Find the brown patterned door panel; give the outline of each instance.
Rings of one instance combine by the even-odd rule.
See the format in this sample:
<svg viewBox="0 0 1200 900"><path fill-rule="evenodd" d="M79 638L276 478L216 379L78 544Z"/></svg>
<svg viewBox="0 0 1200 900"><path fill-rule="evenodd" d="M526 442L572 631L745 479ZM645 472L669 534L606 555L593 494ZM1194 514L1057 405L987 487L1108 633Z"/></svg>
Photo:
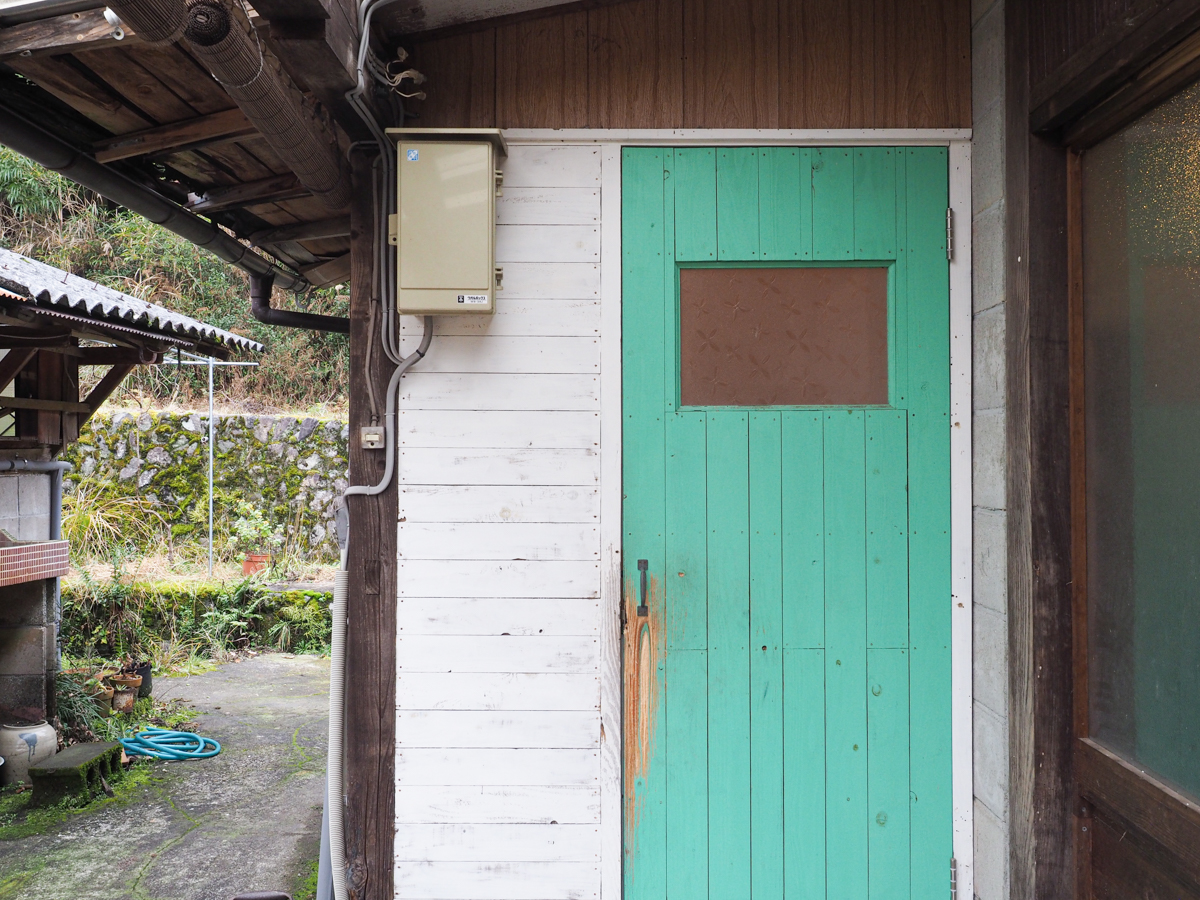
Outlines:
<svg viewBox="0 0 1200 900"><path fill-rule="evenodd" d="M847 406L888 405L888 270L883 267L841 267L800 267L684 268L680 270L680 399L683 406Z"/></svg>

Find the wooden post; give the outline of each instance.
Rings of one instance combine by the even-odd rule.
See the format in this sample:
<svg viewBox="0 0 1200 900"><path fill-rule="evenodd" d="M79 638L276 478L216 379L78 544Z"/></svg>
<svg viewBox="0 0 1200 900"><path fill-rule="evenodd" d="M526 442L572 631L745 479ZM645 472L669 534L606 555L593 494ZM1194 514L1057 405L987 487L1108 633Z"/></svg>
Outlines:
<svg viewBox="0 0 1200 900"><path fill-rule="evenodd" d="M379 496L350 498L349 577L345 723L346 847L349 886L354 900L393 900L395 719L398 494L395 481ZM377 346L371 350L369 372L365 367L372 294L373 253L376 247L373 218L371 157L357 152L352 157L353 196L351 214L350 338L351 342L349 432L350 480L352 484L377 484L383 473L386 458L380 450L363 450L357 438L361 426L370 424L366 385L369 378L382 405L390 373L386 358Z"/></svg>

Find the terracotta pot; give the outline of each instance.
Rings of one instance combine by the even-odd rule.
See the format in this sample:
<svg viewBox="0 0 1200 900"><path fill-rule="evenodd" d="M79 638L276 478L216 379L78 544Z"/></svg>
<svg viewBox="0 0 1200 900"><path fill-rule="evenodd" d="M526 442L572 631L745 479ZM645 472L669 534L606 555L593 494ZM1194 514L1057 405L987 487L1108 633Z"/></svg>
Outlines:
<svg viewBox="0 0 1200 900"><path fill-rule="evenodd" d="M270 554L247 554L243 562L243 567L242 571L244 576L249 576L265 570L269 567L271 557Z"/></svg>
<svg viewBox="0 0 1200 900"><path fill-rule="evenodd" d="M44 721L31 725L0 725L0 756L6 760L0 771L0 783L7 784L29 781L29 768L49 759L57 752L57 735L54 728Z"/></svg>
<svg viewBox="0 0 1200 900"><path fill-rule="evenodd" d="M138 689L142 682L142 676L134 674L118 674L110 677L110 680L118 691L125 688Z"/></svg>
<svg viewBox="0 0 1200 900"><path fill-rule="evenodd" d="M112 707L114 712L127 714L133 712L135 702L138 695L137 687L130 687L128 688L122 688L115 691L112 700Z"/></svg>
<svg viewBox="0 0 1200 900"><path fill-rule="evenodd" d="M91 691L91 698L97 706L101 715L106 717L112 713L112 701L114 690L111 686L101 683L94 687Z"/></svg>

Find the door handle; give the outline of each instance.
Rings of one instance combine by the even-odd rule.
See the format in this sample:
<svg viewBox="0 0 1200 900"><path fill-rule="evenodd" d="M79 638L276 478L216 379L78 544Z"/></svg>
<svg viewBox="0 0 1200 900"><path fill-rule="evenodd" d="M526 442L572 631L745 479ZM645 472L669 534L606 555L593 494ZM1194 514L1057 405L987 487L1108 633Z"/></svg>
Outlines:
<svg viewBox="0 0 1200 900"><path fill-rule="evenodd" d="M648 615L647 596L648 564L648 560L644 559L639 559L637 563L638 569L640 573L640 602L636 612L637 616L644 617Z"/></svg>

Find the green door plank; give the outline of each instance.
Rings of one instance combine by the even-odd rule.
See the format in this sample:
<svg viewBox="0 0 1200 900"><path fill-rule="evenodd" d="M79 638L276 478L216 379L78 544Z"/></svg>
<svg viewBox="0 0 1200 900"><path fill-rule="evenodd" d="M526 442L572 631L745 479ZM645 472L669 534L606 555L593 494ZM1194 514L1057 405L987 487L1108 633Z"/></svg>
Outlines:
<svg viewBox="0 0 1200 900"><path fill-rule="evenodd" d="M779 900L783 893L784 857L783 836L783 764L782 557L781 414L777 412L751 412L749 428L750 595L751 801L752 891L755 900Z"/></svg>
<svg viewBox="0 0 1200 900"><path fill-rule="evenodd" d="M911 741L912 821L912 896L928 896L944 889L948 859L952 855L950 590L949 499L949 381L948 268L945 257L945 213L948 189L947 151L943 148L911 148L906 151L909 379L910 531L910 631L911 717L922 726L913 730Z"/></svg>
<svg viewBox="0 0 1200 900"><path fill-rule="evenodd" d="M716 153L717 203L717 250L719 260L751 260L759 258L759 168L758 151L752 147L721 148Z"/></svg>
<svg viewBox="0 0 1200 900"><path fill-rule="evenodd" d="M783 896L788 900L826 900L826 871L825 670L824 649L789 649L784 650L784 770L785 886Z"/></svg>
<svg viewBox="0 0 1200 900"><path fill-rule="evenodd" d="M838 411L825 414L825 517L826 683L827 727L826 733L828 886L830 897L860 898L866 895L867 879L866 625L864 412L860 411Z"/></svg>
<svg viewBox="0 0 1200 900"><path fill-rule="evenodd" d="M908 490L907 416L903 410L874 410L866 412L867 621L868 647L906 647L908 643Z"/></svg>
<svg viewBox="0 0 1200 900"><path fill-rule="evenodd" d="M910 897L909 870L910 839L909 826L910 804L909 781L909 680L907 651L900 649L870 649L868 653L868 743L869 825L869 900L906 900Z"/></svg>
<svg viewBox="0 0 1200 900"><path fill-rule="evenodd" d="M858 148L854 152L854 234L855 260L890 260L896 256L896 149L888 147Z"/></svg>
<svg viewBox="0 0 1200 900"><path fill-rule="evenodd" d="M833 260L852 259L854 254L854 161L849 148L821 148L812 151L812 178L811 182L813 229L813 258L817 260Z"/></svg>
<svg viewBox="0 0 1200 900"><path fill-rule="evenodd" d="M702 410L669 414L666 423L666 564L664 578L664 593L668 600L667 617L667 652L677 649L704 650L708 646L707 623L706 445L705 414Z"/></svg>
<svg viewBox="0 0 1200 900"><path fill-rule="evenodd" d="M823 413L808 411L784 411L782 415L782 474L781 478L783 529L783 633L784 647L824 647L825 596L824 532Z"/></svg>
<svg viewBox="0 0 1200 900"><path fill-rule="evenodd" d="M708 706L709 710L709 798L710 894L714 897L747 897L750 893L750 807L749 594L750 571L748 506L748 417L745 412L709 411L707 423L707 455L709 624Z"/></svg>
<svg viewBox="0 0 1200 900"><path fill-rule="evenodd" d="M711 261L716 259L717 243L716 161L714 148L676 148L674 152L674 168L672 174L675 192L674 218L675 222L675 257L677 261Z"/></svg>
<svg viewBox="0 0 1200 900"><path fill-rule="evenodd" d="M759 210L760 258L764 260L797 260L810 259L812 255L812 225L811 152L808 148L786 147L770 147L759 150Z"/></svg>
<svg viewBox="0 0 1200 900"><path fill-rule="evenodd" d="M706 898L709 894L709 850L708 767L707 650L668 650L666 660L667 672L665 697L667 741L666 768L666 842L667 864L665 897Z"/></svg>
<svg viewBox="0 0 1200 900"><path fill-rule="evenodd" d="M664 569L665 495L665 437L662 393L665 335L661 293L667 265L664 242L664 154L661 150L636 148L623 151L622 229L623 313L623 409L624 417L623 492L624 557L630 561L626 568L626 606L634 605L636 559L647 558L652 576L660 580ZM665 822L662 779L647 778L659 769L651 760L641 773L626 773L632 794L626 798L625 867L625 896L631 900L662 898L665 888Z"/></svg>

